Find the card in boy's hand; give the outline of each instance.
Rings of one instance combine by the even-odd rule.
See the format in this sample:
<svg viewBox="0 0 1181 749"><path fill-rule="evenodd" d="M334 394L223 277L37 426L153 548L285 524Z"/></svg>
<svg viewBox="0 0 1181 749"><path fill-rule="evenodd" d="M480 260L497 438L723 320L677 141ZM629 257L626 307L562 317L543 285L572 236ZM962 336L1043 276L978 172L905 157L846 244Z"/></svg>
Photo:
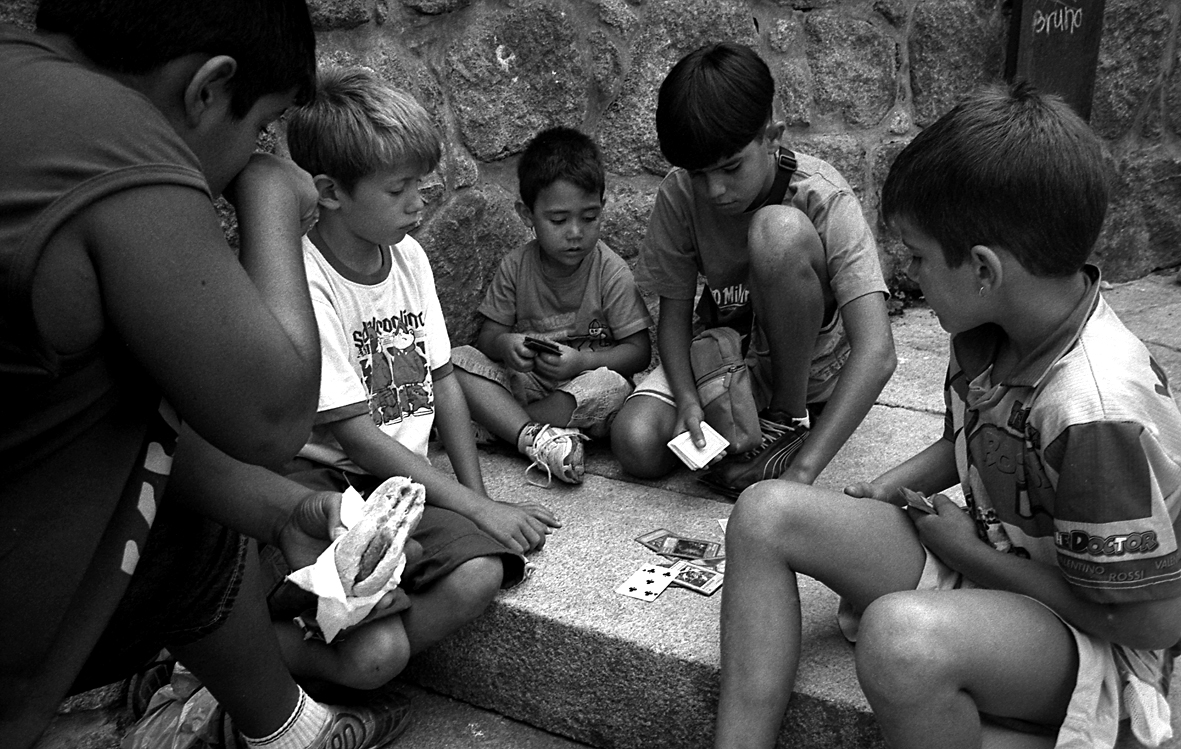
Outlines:
<svg viewBox="0 0 1181 749"><path fill-rule="evenodd" d="M667 444L670 450L688 467L692 470L698 470L707 466L716 458L724 453L730 443L704 420L701 424L702 433L705 439L705 447L699 448L693 443L689 432L684 432L671 439Z"/></svg>
<svg viewBox="0 0 1181 749"><path fill-rule="evenodd" d="M919 493L905 487L900 487L899 490L906 501L908 506L926 514L936 514L933 504L930 498L926 497Z"/></svg>
<svg viewBox="0 0 1181 749"><path fill-rule="evenodd" d="M665 567L654 564L645 564L615 589L617 593L640 600L649 602L654 600L670 585L685 563L679 562L671 567Z"/></svg>
<svg viewBox="0 0 1181 749"><path fill-rule="evenodd" d="M550 341L529 336L525 336L523 341L525 346L531 350L537 352L543 352L557 355L561 353L558 345Z"/></svg>
<svg viewBox="0 0 1181 749"><path fill-rule="evenodd" d="M708 569L686 562L686 564L677 571L673 579L672 584L680 587L684 587L706 596L711 595L723 585L724 575L716 570Z"/></svg>

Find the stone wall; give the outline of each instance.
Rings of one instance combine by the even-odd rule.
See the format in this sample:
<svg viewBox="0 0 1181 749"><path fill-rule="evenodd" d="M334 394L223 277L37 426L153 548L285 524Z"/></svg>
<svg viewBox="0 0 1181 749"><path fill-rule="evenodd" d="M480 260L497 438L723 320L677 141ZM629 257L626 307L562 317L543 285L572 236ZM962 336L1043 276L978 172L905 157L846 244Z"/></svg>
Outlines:
<svg viewBox="0 0 1181 749"><path fill-rule="evenodd" d="M428 191L429 215L417 235L432 257L442 299L456 341L473 332L471 313L501 255L527 236L511 207L516 194L515 158L536 130L560 123L593 133L603 149L609 173L604 239L633 263L656 186L667 167L658 150L653 121L656 89L673 62L706 41L732 39L755 46L768 62L779 84L778 111L789 125L789 145L829 160L846 176L862 199L868 219L877 228L878 190L892 159L911 137L975 85L1001 79L1011 3L1001 0L310 0L323 61L365 64L413 93L432 112L446 140L444 161ZM1181 0L1107 0L1091 123L1107 142L1117 186L1107 225L1095 256L1111 280L1129 279L1181 263ZM900 245L879 230L885 270L893 288L906 290ZM0 2L0 18L27 22L33 3L27 0Z"/></svg>

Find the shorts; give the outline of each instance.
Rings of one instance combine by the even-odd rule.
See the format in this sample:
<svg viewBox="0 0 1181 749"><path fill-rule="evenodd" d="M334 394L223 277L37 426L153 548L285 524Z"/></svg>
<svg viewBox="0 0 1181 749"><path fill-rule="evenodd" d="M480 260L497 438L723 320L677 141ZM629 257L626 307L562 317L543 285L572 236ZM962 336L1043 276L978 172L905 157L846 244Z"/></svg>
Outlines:
<svg viewBox="0 0 1181 749"><path fill-rule="evenodd" d="M1055 749L1111 749L1117 741L1121 721L1131 717L1129 728L1141 743L1152 748L1171 738L1171 716L1167 698L1173 665L1172 655L1166 651L1146 651L1132 650L1085 633L1058 617L1074 637L1079 659L1076 683L1062 726L1047 726L1014 719L987 716L992 722L1024 732L1056 736ZM916 590L949 590L981 587L948 567L926 548L926 560ZM842 597L838 612L838 622L843 633L850 642L856 642L860 616Z"/></svg>
<svg viewBox="0 0 1181 749"><path fill-rule="evenodd" d="M633 389L632 382L615 371L602 367L584 372L570 380L554 383L532 372L523 373L510 370L502 364L493 361L473 346L461 346L453 349L451 354L453 365L469 373L492 381L509 391L518 403L528 405L545 397L555 391L566 392L575 399L575 408L568 425L559 425L582 429L591 437L602 437L607 434L611 421Z"/></svg>
<svg viewBox="0 0 1181 749"><path fill-rule="evenodd" d="M210 634L222 625L233 609L244 574L247 554L251 551L248 539L206 518L167 501L162 501L139 562L125 594L75 682L71 692L76 693L117 681L134 673L164 648L190 644Z"/></svg>
<svg viewBox="0 0 1181 749"><path fill-rule="evenodd" d="M810 405L824 403L829 399L836 386L840 371L849 356L850 349L844 330L841 316L837 313L818 333L809 370L806 401ZM761 411L769 405L772 393L770 349L761 330L755 324L745 359L747 367L751 374L752 389L757 409ZM658 365L640 383L630 397L647 396L656 398L672 406L676 405L662 365Z"/></svg>
<svg viewBox="0 0 1181 749"><path fill-rule="evenodd" d="M522 581L525 574L525 557L509 549L482 531L467 517L446 509L427 505L419 523L410 536L422 546L422 556L413 564L408 564L403 572L400 588L409 593L420 590L445 577L465 562L484 556L499 556L504 568L502 587L509 588ZM292 571L277 548L267 546L261 552L263 586L272 619L288 619L316 606L316 596L287 581L286 576ZM287 465L287 475L297 482L312 489L342 492L351 485L365 498L382 482L370 475L352 474L297 458Z"/></svg>

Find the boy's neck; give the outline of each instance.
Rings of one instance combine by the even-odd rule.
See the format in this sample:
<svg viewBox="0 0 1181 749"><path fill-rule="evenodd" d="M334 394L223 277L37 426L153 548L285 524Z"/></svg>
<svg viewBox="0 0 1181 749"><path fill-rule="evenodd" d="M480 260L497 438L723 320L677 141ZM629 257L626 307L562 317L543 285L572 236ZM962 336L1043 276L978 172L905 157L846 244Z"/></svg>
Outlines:
<svg viewBox="0 0 1181 749"><path fill-rule="evenodd" d="M1070 316L1087 293L1088 287L1085 273L1081 271L1065 278L1050 278L1027 275L1008 285L1005 296L1005 314L997 321L1008 337L1008 358L1011 366L1025 359L1053 334Z"/></svg>
<svg viewBox="0 0 1181 749"><path fill-rule="evenodd" d="M309 237L315 245L332 253L338 261L351 271L361 276L370 276L380 271L384 260L381 246L357 236L341 222L333 220L332 213L322 213L318 223L309 231Z"/></svg>

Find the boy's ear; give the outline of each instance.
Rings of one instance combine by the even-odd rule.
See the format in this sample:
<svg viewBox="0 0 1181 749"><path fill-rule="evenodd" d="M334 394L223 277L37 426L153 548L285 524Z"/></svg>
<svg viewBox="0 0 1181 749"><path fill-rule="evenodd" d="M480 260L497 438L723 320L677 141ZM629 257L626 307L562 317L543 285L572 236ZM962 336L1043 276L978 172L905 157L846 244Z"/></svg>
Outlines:
<svg viewBox="0 0 1181 749"><path fill-rule="evenodd" d="M313 178L314 184L318 194L318 204L324 209L334 210L340 208L340 193L342 189L334 178L324 174L320 174Z"/></svg>
<svg viewBox="0 0 1181 749"><path fill-rule="evenodd" d="M235 58L224 55L218 55L209 58L193 72L185 88L183 98L185 121L190 128L197 129L211 117L219 118L229 111L231 92L229 83L236 71L237 65Z"/></svg>
<svg viewBox="0 0 1181 749"><path fill-rule="evenodd" d="M981 286L981 296L986 296L1000 288L1004 280L1004 264L1001 257L993 248L983 245L974 245L970 252L970 258L977 281Z"/></svg>
<svg viewBox="0 0 1181 749"><path fill-rule="evenodd" d="M518 199L515 203L515 210L527 227L534 228L534 221L531 209Z"/></svg>
<svg viewBox="0 0 1181 749"><path fill-rule="evenodd" d="M777 153L782 144L782 140L786 127L784 122L780 121L771 121L766 128L763 140L769 153L773 154Z"/></svg>

